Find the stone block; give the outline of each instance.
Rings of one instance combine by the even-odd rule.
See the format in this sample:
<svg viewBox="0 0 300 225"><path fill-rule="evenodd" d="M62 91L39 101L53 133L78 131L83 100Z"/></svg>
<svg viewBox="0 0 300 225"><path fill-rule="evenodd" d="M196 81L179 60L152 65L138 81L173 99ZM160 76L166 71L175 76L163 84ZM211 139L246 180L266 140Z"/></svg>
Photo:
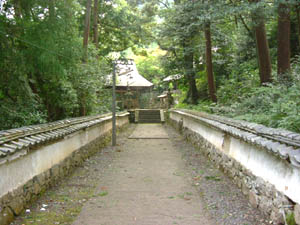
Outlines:
<svg viewBox="0 0 300 225"><path fill-rule="evenodd" d="M273 224L278 225L285 224L284 218L282 213L277 208L273 208L271 213L270 218L273 223Z"/></svg>
<svg viewBox="0 0 300 225"><path fill-rule="evenodd" d="M272 200L271 200L268 198L264 196L261 196L259 203L259 209L261 209L261 210L266 216L270 216L272 209Z"/></svg>
<svg viewBox="0 0 300 225"><path fill-rule="evenodd" d="M297 225L300 225L300 205L298 204L296 204L294 210L294 214L295 220Z"/></svg>
<svg viewBox="0 0 300 225"><path fill-rule="evenodd" d="M13 198L20 197L24 195L24 191L23 186L22 186L18 188L13 191L12 194Z"/></svg>
<svg viewBox="0 0 300 225"><path fill-rule="evenodd" d="M13 221L14 217L13 213L10 209L6 207L7 208L5 208L1 211L0 212L0 225L7 225L11 223Z"/></svg>
<svg viewBox="0 0 300 225"><path fill-rule="evenodd" d="M283 208L281 207L286 206L290 205L290 203L287 197L286 197L282 194L279 192L278 193L277 191L276 196L273 201L273 205L277 208Z"/></svg>
<svg viewBox="0 0 300 225"><path fill-rule="evenodd" d="M10 201L9 205L11 209L15 215L18 215L22 212L24 208L24 199L21 197L17 197L13 198L11 202Z"/></svg>
<svg viewBox="0 0 300 225"><path fill-rule="evenodd" d="M38 182L38 183L42 185L42 184L46 183L46 177L45 173L43 173L41 174L36 177Z"/></svg>
<svg viewBox="0 0 300 225"><path fill-rule="evenodd" d="M26 202L30 202L32 197L32 195L31 191L28 191L24 192L24 197Z"/></svg>
<svg viewBox="0 0 300 225"><path fill-rule="evenodd" d="M259 203L258 201L258 197L253 190L251 191L249 191L249 201L251 205L255 208L257 208Z"/></svg>
<svg viewBox="0 0 300 225"><path fill-rule="evenodd" d="M59 177L59 171L60 173L59 169L60 170L58 165L55 165L55 166L51 168L52 178L56 178Z"/></svg>
<svg viewBox="0 0 300 225"><path fill-rule="evenodd" d="M244 195L248 195L249 194L249 190L247 184L246 185L243 181L242 186L242 192Z"/></svg>
<svg viewBox="0 0 300 225"><path fill-rule="evenodd" d="M41 186L38 182L34 182L33 187L33 192L36 196L37 195L41 192Z"/></svg>
<svg viewBox="0 0 300 225"><path fill-rule="evenodd" d="M12 197L12 193L10 191L8 194L4 195L1 199L1 204L5 205L9 203L11 201Z"/></svg>

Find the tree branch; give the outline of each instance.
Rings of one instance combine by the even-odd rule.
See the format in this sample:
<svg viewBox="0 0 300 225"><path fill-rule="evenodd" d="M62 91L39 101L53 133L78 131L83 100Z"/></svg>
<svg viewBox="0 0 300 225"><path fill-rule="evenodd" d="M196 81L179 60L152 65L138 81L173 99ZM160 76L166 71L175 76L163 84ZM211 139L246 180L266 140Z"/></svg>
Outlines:
<svg viewBox="0 0 300 225"><path fill-rule="evenodd" d="M169 5L164 2L160 0L157 0L159 1L157 2L163 4L168 10L170 8Z"/></svg>
<svg viewBox="0 0 300 225"><path fill-rule="evenodd" d="M239 15L240 19L241 19L242 23L243 24L245 28L248 32L251 37L253 36L253 34L248 26L245 21L243 17L241 16L243 15Z"/></svg>

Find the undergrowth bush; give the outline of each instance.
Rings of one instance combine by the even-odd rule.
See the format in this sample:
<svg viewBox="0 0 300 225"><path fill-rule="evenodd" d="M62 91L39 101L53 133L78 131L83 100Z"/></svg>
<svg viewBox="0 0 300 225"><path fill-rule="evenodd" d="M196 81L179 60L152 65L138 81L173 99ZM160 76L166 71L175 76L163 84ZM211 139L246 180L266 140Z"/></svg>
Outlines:
<svg viewBox="0 0 300 225"><path fill-rule="evenodd" d="M298 59L292 64L292 69L289 75L290 78L288 82L279 81L276 77L273 83L262 86L259 85L256 79L247 79L239 81L232 79L225 82L222 86L218 88L218 104L214 104L208 101L201 101L198 105L194 106L179 104L178 107L218 114L237 119L239 119L257 123L276 128L282 128L297 132L300 132L300 60Z"/></svg>

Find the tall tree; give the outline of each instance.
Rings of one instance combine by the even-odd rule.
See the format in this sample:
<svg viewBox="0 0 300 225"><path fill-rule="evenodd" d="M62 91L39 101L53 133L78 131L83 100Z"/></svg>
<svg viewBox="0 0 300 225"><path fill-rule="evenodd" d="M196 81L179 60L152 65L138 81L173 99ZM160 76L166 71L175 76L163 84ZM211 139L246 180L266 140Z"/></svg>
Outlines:
<svg viewBox="0 0 300 225"><path fill-rule="evenodd" d="M22 7L21 9L21 4L20 0L13 0L13 3L15 15L16 19L20 19L21 17L22 11L21 13Z"/></svg>
<svg viewBox="0 0 300 225"><path fill-rule="evenodd" d="M98 49L99 45L99 39L98 41L99 37L98 39L99 34L98 25L99 12L98 7L99 9L99 4L98 0L94 0L94 6L93 23L94 37L93 42L94 42L97 49Z"/></svg>
<svg viewBox="0 0 300 225"><path fill-rule="evenodd" d="M87 59L88 44L90 28L90 24L91 10L91 6L92 0L87 0L86 9L85 17L84 30L83 44L84 52L83 61L86 61Z"/></svg>
<svg viewBox="0 0 300 225"><path fill-rule="evenodd" d="M296 7L297 22L298 28L297 26L298 30L297 28L298 34L298 43L300 47L300 3L298 3L297 5L296 3L295 9Z"/></svg>
<svg viewBox="0 0 300 225"><path fill-rule="evenodd" d="M56 0L49 0L49 15L51 20L53 20L55 16L55 2L54 1Z"/></svg>
<svg viewBox="0 0 300 225"><path fill-rule="evenodd" d="M285 79L287 75L286 73L290 70L290 8L287 0L287 3L280 3L278 7L278 31L277 35L278 39L278 47L277 66L277 71L279 78Z"/></svg>
<svg viewBox="0 0 300 225"><path fill-rule="evenodd" d="M188 82L189 86L188 92L186 97L185 102L192 104L197 104L199 96L196 84L195 76L194 63L194 52L193 48L191 44L192 42L189 40L185 40L185 43L183 43L183 50L184 52L183 61L185 72L185 76Z"/></svg>
<svg viewBox="0 0 300 225"><path fill-rule="evenodd" d="M259 5L255 10L256 11L252 11L252 18L255 24L254 25L255 31L256 41L258 56L259 71L261 84L267 83L272 81L271 74L271 60L269 51L269 47L267 38L265 25L263 7L262 9ZM249 2L254 3L252 4L256 4L261 1L259 0L249 0Z"/></svg>
<svg viewBox="0 0 300 225"><path fill-rule="evenodd" d="M213 71L212 56L211 34L210 24L209 20L208 22L205 23L205 29L204 29L206 44L206 69L208 84L208 86L210 97L213 102L217 102L216 91L215 87Z"/></svg>

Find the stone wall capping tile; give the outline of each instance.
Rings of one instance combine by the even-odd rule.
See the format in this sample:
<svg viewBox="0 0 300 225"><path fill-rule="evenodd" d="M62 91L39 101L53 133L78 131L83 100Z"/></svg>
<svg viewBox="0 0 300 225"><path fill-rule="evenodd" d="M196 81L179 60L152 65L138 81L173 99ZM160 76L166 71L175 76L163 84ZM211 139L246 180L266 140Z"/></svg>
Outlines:
<svg viewBox="0 0 300 225"><path fill-rule="evenodd" d="M291 149L287 148L287 146L282 144L283 145L281 145L278 147L278 151L277 152L280 157L280 158L284 159L288 159L289 158L289 154L288 154L290 150Z"/></svg>
<svg viewBox="0 0 300 225"><path fill-rule="evenodd" d="M299 134L291 132L291 133L286 136L288 137L295 140L295 138L299 136Z"/></svg>
<svg viewBox="0 0 300 225"><path fill-rule="evenodd" d="M39 138L35 136L30 136L30 139L35 140L35 144L39 144L42 140Z"/></svg>
<svg viewBox="0 0 300 225"><path fill-rule="evenodd" d="M285 151L281 149L281 154L277 148L282 148L282 145L279 144L279 141L274 140L264 141L269 140L259 136L259 135L263 135L281 137L286 137L291 139L290 137L296 138L300 137L300 135L283 129L279 129L269 128L262 125L248 122L235 120L230 118L230 119L219 116L211 115L204 113L194 112L187 110L172 110L170 111L190 117L198 121L201 121L211 126L221 130L250 143L254 143L256 145L260 145L267 150L274 152L277 155L284 159L288 158ZM255 131L255 134L248 132L243 131L239 131L239 128L244 129L242 128L247 128ZM227 124L222 123L222 121L226 123L227 122L232 122L234 126L237 126L237 128L231 126ZM214 121L214 119L219 119L220 121ZM203 118L200 116L204 116ZM271 145L271 147L268 146Z"/></svg>
<svg viewBox="0 0 300 225"><path fill-rule="evenodd" d="M282 208L282 206L298 204L298 210L299 220L296 224L300 225L300 210L298 193L297 188L298 180L292 177L299 172L300 164L300 147L299 149L300 134L295 133L281 129L268 128L262 125L220 117L198 112L192 113L187 110L171 110L170 123L179 129L182 122L185 126L182 132L187 139L199 147L208 158L219 167L223 169L248 196L251 194L251 200L253 205L257 205L262 211L274 221L281 221L282 211L286 213L291 212L292 208ZM254 157L249 165L245 160L246 165L242 165L235 160L231 161L227 156L219 156L224 153L219 151L213 144L215 140L221 141L227 134L237 139L241 139L249 144L253 150ZM282 169L275 171L273 178L268 179L268 172L264 173L256 169L255 163L251 164L257 160L263 160L261 164L272 170L269 163L280 164ZM219 135L224 135L220 138L219 136L214 137L203 135L207 129L207 132L212 128L218 131ZM190 128L189 121L191 119L198 121L201 129L194 129L195 123ZM268 163L264 164L267 157L270 156ZM247 170L245 166L249 166L254 169ZM284 171L296 171L292 173L284 173ZM255 158L255 153L262 157ZM238 151L238 154L244 153ZM242 142L236 145L243 144ZM255 176L251 171L256 174ZM276 176L279 176L277 180Z"/></svg>
<svg viewBox="0 0 300 225"><path fill-rule="evenodd" d="M7 155L13 154L15 151L15 150L10 148L4 147L0 147L0 152L1 152Z"/></svg>
<svg viewBox="0 0 300 225"><path fill-rule="evenodd" d="M47 133L45 133L41 134L47 138L47 140L49 140L51 139L51 135Z"/></svg>
<svg viewBox="0 0 300 225"><path fill-rule="evenodd" d="M35 136L41 139L43 141L47 141L49 138L46 136L42 134L38 134L40 135Z"/></svg>
<svg viewBox="0 0 300 225"><path fill-rule="evenodd" d="M245 135L245 140L250 141L250 143L252 139L258 136L256 135L251 133L247 133L246 137Z"/></svg>
<svg viewBox="0 0 300 225"><path fill-rule="evenodd" d="M255 139L255 144L260 145L258 146L266 147L266 144L270 141L265 138L257 136L260 138Z"/></svg>
<svg viewBox="0 0 300 225"><path fill-rule="evenodd" d="M58 137L58 133L53 131L49 132L49 134L50 134L52 139L54 139Z"/></svg>
<svg viewBox="0 0 300 225"><path fill-rule="evenodd" d="M297 167L300 167L300 149L296 150L294 150L290 152L289 153L289 157L292 164L293 165Z"/></svg>
<svg viewBox="0 0 300 225"><path fill-rule="evenodd" d="M19 149L24 149L22 148L26 147L26 144L22 143L18 141L19 142L15 141L11 141L11 144L13 144L17 146L18 146Z"/></svg>
<svg viewBox="0 0 300 225"><path fill-rule="evenodd" d="M290 134L291 134L291 132L283 129L278 129L278 133L282 136L286 136Z"/></svg>
<svg viewBox="0 0 300 225"><path fill-rule="evenodd" d="M266 147L268 150L273 152L276 153L279 145L280 145L280 143L272 141L270 141L270 142L266 144Z"/></svg>
<svg viewBox="0 0 300 225"><path fill-rule="evenodd" d="M72 124L70 129L66 129L66 127L57 128L57 124L64 124L66 123L61 121L45 125L26 128L22 128L22 130L30 131L26 140L26 135L24 132L16 134L21 129L7 132L7 136L13 139L10 141L4 140L3 144L0 141L0 148L5 148L11 147L15 149L21 148L25 149L13 155L9 156L9 152L5 149L5 153L0 150L0 159L1 157L0 165L2 165L4 161L9 163L11 158L19 156L22 153L28 154L25 147L32 146L32 140L43 142L47 140L53 140L57 137L66 135L66 133L71 132L71 133L98 124L103 121L103 123L100 127L90 131L94 133L98 129L103 127L105 133L101 135L86 145L83 146L68 156L61 163L57 164L56 176L54 176L51 168L41 174L37 175L32 179L29 180L23 185L12 195L9 191L5 195L0 197L0 224L9 225L15 215L20 214L25 205L33 199L42 191L70 172L74 166L79 165L90 155L99 150L106 141L109 134L106 125L109 121L111 117L107 117L105 121L104 119L99 120L97 119L85 122L86 119L98 118L96 117L90 117L80 118L69 120L80 124ZM121 119L119 124L122 126L126 123L128 123L128 118L125 118L126 114L125 114L123 119ZM56 131L52 133L49 129L51 125ZM39 129L42 127L47 128L43 130L47 133L39 133L44 131ZM7 210L11 213L9 219L6 215L8 215ZM80 133L76 133L84 137L85 133ZM21 137L17 137L21 134ZM2 215L4 211L5 215ZM37 130L33 132L32 130Z"/></svg>
<svg viewBox="0 0 300 225"><path fill-rule="evenodd" d="M9 148L10 148L16 151L16 150L20 149L18 146L10 144L5 144L2 146Z"/></svg>
<svg viewBox="0 0 300 225"><path fill-rule="evenodd" d="M25 147L27 147L31 145L32 144L28 141L24 139L19 139L18 142L22 144L24 144Z"/></svg>
<svg viewBox="0 0 300 225"><path fill-rule="evenodd" d="M252 143L256 143L257 140L261 138L262 137L257 136L256 134L255 136L250 138L250 140Z"/></svg>
<svg viewBox="0 0 300 225"><path fill-rule="evenodd" d="M44 140L43 139L41 136L40 138L38 134L36 134L29 137L32 137L30 138L40 141Z"/></svg>
<svg viewBox="0 0 300 225"><path fill-rule="evenodd" d="M18 150L41 143L48 141L57 139L78 131L80 130L84 130L107 120L111 119L110 113L106 114L86 117L74 118L67 119L46 124L36 125L18 128L2 131L0 131L0 147L6 148L10 148ZM127 116L127 113L118 113L117 117ZM8 154L2 151L0 157L2 158ZM8 144L12 146L4 146Z"/></svg>
<svg viewBox="0 0 300 225"><path fill-rule="evenodd" d="M298 134L298 135L293 137L293 140L300 141L300 134Z"/></svg>
<svg viewBox="0 0 300 225"><path fill-rule="evenodd" d="M10 129L12 130L7 130L5 134L3 135L10 135L10 134L18 132L18 129Z"/></svg>
<svg viewBox="0 0 300 225"><path fill-rule="evenodd" d="M30 142L31 145L33 145L37 143L38 141L29 137L25 137L24 139Z"/></svg>

